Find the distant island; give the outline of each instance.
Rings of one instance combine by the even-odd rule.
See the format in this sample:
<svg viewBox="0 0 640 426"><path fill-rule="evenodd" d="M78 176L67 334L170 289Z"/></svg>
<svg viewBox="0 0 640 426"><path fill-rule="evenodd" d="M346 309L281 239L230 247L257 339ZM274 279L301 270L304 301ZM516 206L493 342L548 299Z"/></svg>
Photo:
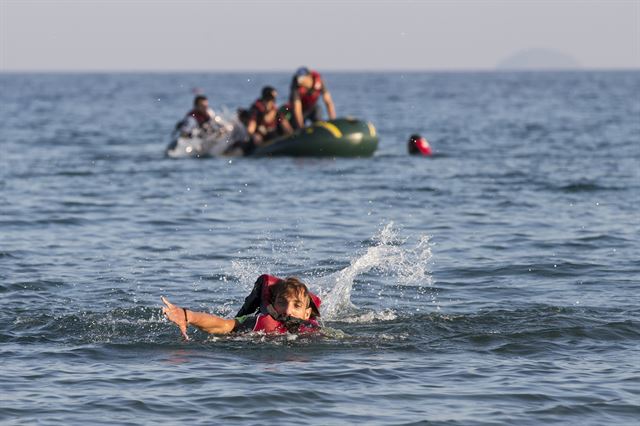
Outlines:
<svg viewBox="0 0 640 426"><path fill-rule="evenodd" d="M543 48L532 48L519 51L507 57L497 65L497 69L502 70L571 70L580 69L581 66L577 60L570 55L556 50Z"/></svg>

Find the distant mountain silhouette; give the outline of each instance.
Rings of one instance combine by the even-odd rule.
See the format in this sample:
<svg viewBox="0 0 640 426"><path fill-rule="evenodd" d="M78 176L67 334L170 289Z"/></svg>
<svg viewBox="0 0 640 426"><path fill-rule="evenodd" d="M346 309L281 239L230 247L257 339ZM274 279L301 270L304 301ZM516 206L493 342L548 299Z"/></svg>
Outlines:
<svg viewBox="0 0 640 426"><path fill-rule="evenodd" d="M571 56L565 53L553 49L537 48L532 48L519 51L507 57L497 65L497 69L508 70L562 70L577 69L581 68L580 64Z"/></svg>

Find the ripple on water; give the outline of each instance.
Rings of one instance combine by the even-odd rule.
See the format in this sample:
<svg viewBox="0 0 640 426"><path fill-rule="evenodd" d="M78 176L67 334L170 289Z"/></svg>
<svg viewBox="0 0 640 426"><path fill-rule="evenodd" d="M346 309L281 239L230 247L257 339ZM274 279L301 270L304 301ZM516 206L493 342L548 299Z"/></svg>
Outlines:
<svg viewBox="0 0 640 426"><path fill-rule="evenodd" d="M219 159L172 161L162 157L174 123L191 103L193 86L215 96L213 107L254 98L261 85L273 84L285 91L291 78L287 73L95 74L0 74L0 120L4 136L0 167L0 381L4 395L0 418L26 424L146 423L179 424L298 422L317 424L477 424L538 424L543 423L632 424L637 417L638 343L637 180L638 102L631 95L640 89L639 73L393 73L327 74L338 109L372 121L382 135L377 153L368 159ZM326 335L309 337L240 335L214 337L191 329L192 342L183 342L176 327L161 317L159 294L198 310L232 316L258 274L299 275L324 297ZM413 132L424 134L438 154L433 158L408 157L405 140Z"/></svg>

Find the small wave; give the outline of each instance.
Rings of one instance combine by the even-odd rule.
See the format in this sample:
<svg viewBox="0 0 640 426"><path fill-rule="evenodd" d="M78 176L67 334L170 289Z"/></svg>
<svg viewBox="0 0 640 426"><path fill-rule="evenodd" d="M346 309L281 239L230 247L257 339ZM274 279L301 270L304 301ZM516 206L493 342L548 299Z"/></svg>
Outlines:
<svg viewBox="0 0 640 426"><path fill-rule="evenodd" d="M392 310L385 310L381 312L376 312L372 311L365 313L357 315L352 316L348 316L340 319L340 322L351 323L371 323L375 321L392 321L397 319L398 317L397 313Z"/></svg>
<svg viewBox="0 0 640 426"><path fill-rule="evenodd" d="M190 259L195 260L228 260L232 258L233 257L228 254L224 253L206 253L202 254L195 254L190 256Z"/></svg>
<svg viewBox="0 0 640 426"><path fill-rule="evenodd" d="M597 424L614 424L610 419L622 416L626 416L630 424L634 424L640 414L640 410L637 404L626 404L620 400L597 400L593 400L586 402L556 404L552 406L533 410L528 410L525 414L539 418L542 416L554 416L551 418L563 418L565 424L572 423L569 419L572 415L579 424L581 421L577 419L589 419L593 420L595 416L603 416L602 420ZM613 413L617 417L610 417Z"/></svg>
<svg viewBox="0 0 640 426"><path fill-rule="evenodd" d="M82 217L75 217L65 217L42 219L36 220L31 223L46 225L80 225L85 223L88 221Z"/></svg>
<svg viewBox="0 0 640 426"><path fill-rule="evenodd" d="M597 342L604 342L636 340L640 338L640 329L636 321L629 320L625 312L594 308L584 308L549 306L529 306L514 310L493 310L475 314L447 315L436 314L425 318L438 327L442 326L446 331L442 336L452 340L465 340L474 345L480 345L499 352L520 352L524 350L532 352L545 349L541 347L535 348L543 342L550 348L559 344L566 348L570 347L572 342L589 340ZM416 320L425 320L424 316Z"/></svg>
<svg viewBox="0 0 640 426"><path fill-rule="evenodd" d="M18 258L17 256L10 252L8 252L0 251L0 259L8 258L10 259L14 259Z"/></svg>
<svg viewBox="0 0 640 426"><path fill-rule="evenodd" d="M555 185L550 187L550 189L566 193L579 193L605 191L615 191L622 190L623 188L604 186L594 182L586 181L580 181L562 185Z"/></svg>
<svg viewBox="0 0 640 426"><path fill-rule="evenodd" d="M493 278L500 277L519 276L523 275L545 277L573 277L602 266L601 264L591 263L581 263L565 261L556 261L558 262L543 264L513 264L493 267L489 266L467 267L460 267L455 269L452 273L460 277L471 278L476 278L489 277Z"/></svg>
<svg viewBox="0 0 640 426"><path fill-rule="evenodd" d="M161 247L146 245L141 245L134 248L138 250L146 252L158 253L171 252L176 252L181 251L185 248L183 247L174 245L166 247Z"/></svg>
<svg viewBox="0 0 640 426"><path fill-rule="evenodd" d="M404 187L404 191L411 192L420 192L439 193L445 193L441 189L429 186L410 186L405 188Z"/></svg>
<svg viewBox="0 0 640 426"><path fill-rule="evenodd" d="M531 176L527 173L520 170L513 170L490 172L483 170L479 170L476 172L470 172L468 169L452 175L452 179L473 180L480 179L501 181L504 179L509 180L516 179L516 182L530 182Z"/></svg>
<svg viewBox="0 0 640 426"><path fill-rule="evenodd" d="M0 285L0 292L24 292L28 291L33 292L47 291L53 288L57 288L61 287L65 285L65 283L61 281L49 280L40 280L38 281L32 281L18 282L7 284Z"/></svg>
<svg viewBox="0 0 640 426"><path fill-rule="evenodd" d="M80 177L93 176L95 173L92 171L61 171L51 175L54 175L52 176L71 177Z"/></svg>
<svg viewBox="0 0 640 426"><path fill-rule="evenodd" d="M184 224L185 222L178 219L174 220L166 220L155 219L151 220L140 220L139 223L142 223L154 226L160 226L158 227L169 226L180 226Z"/></svg>
<svg viewBox="0 0 640 426"><path fill-rule="evenodd" d="M32 220L24 220L20 219L8 220L0 220L0 225L5 226L13 226L22 227L22 226L31 228L35 225L80 225L85 223L86 219L79 217L61 217L57 218L51 218Z"/></svg>
<svg viewBox="0 0 640 426"><path fill-rule="evenodd" d="M107 312L96 312L86 311L75 314L59 315L29 313L28 315L18 315L13 322L11 332L12 340L22 343L49 342L53 341L78 344L120 342L157 342L161 340L163 318L159 308L142 308L120 308Z"/></svg>
<svg viewBox="0 0 640 426"><path fill-rule="evenodd" d="M94 208L92 207L103 209L116 207L118 204L113 203L98 201L80 201L62 200L58 203L64 207L70 207L75 208L73 207L84 208Z"/></svg>
<svg viewBox="0 0 640 426"><path fill-rule="evenodd" d="M619 244L629 242L630 240L623 237L612 235L602 234L593 235L585 236L577 238L577 241L593 243L594 242L602 243L602 242Z"/></svg>

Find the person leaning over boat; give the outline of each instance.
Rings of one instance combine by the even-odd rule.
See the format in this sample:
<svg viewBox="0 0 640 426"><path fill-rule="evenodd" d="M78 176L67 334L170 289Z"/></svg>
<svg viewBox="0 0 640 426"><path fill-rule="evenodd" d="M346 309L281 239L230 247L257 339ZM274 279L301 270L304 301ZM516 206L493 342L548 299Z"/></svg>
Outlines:
<svg viewBox="0 0 640 426"><path fill-rule="evenodd" d="M291 134L293 130L289 122L278 109L276 104L277 92L272 86L265 86L262 90L261 97L254 102L250 109L247 124L247 131L255 145L259 145L265 141L282 135Z"/></svg>
<svg viewBox="0 0 640 426"><path fill-rule="evenodd" d="M307 120L312 122L321 120L321 113L318 104L318 100L321 95L325 104L329 119L336 119L335 107L330 93L320 74L316 71L309 70L307 67L300 67L294 75L291 84L289 104L283 108L289 112L291 123L295 128L302 128Z"/></svg>
<svg viewBox="0 0 640 426"><path fill-rule="evenodd" d="M178 123L177 128L182 136L189 137L193 135L194 130L198 129L206 132L210 132L214 130L216 126L214 121L215 117L215 113L209 106L208 98L203 95L199 95L194 98L193 109L186 114L185 118Z"/></svg>

